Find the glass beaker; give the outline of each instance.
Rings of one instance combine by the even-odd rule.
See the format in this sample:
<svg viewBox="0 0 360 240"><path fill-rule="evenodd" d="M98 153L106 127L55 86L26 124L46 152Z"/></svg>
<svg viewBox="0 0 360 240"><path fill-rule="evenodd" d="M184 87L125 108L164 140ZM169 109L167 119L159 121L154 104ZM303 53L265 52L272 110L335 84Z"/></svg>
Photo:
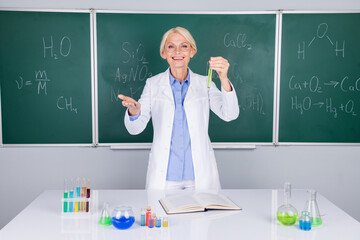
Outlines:
<svg viewBox="0 0 360 240"><path fill-rule="evenodd" d="M284 204L279 207L277 213L277 218L282 225L289 226L294 225L297 221L298 217L298 213L295 207L290 204L291 196L291 183L287 182L284 185Z"/></svg>
<svg viewBox="0 0 360 240"><path fill-rule="evenodd" d="M300 218L299 219L299 226L300 230L308 231L311 230L311 221L310 212L306 211L302 211L302 214Z"/></svg>
<svg viewBox="0 0 360 240"><path fill-rule="evenodd" d="M131 207L129 206L121 206L115 208L112 213L112 217L111 219L112 223L114 226L115 227L122 230L127 229L131 227L135 221L135 219L133 211Z"/></svg>
<svg viewBox="0 0 360 240"><path fill-rule="evenodd" d="M312 190L309 190L308 192L309 194L308 199L305 205L304 211L306 211L310 212L310 215L313 228L314 227L321 226L322 224L322 220L320 214L320 213L316 199L316 191Z"/></svg>

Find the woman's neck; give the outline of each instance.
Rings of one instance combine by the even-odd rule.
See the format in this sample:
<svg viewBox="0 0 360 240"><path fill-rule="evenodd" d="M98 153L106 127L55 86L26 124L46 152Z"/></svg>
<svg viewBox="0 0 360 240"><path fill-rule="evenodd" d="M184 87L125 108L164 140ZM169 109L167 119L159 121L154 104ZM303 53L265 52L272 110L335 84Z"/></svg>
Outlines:
<svg viewBox="0 0 360 240"><path fill-rule="evenodd" d="M181 82L185 80L187 77L188 73L188 69L187 68L183 69L185 68L178 68L174 69L170 69L170 72L173 77Z"/></svg>

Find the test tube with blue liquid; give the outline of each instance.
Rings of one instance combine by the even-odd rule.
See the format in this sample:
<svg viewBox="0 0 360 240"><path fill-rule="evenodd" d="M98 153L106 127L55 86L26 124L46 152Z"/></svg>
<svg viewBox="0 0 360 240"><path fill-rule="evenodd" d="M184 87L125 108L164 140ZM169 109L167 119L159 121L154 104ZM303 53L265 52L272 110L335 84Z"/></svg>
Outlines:
<svg viewBox="0 0 360 240"><path fill-rule="evenodd" d="M156 217L156 222L155 226L158 228L162 227L161 226L161 219L159 216L157 219Z"/></svg>
<svg viewBox="0 0 360 240"><path fill-rule="evenodd" d="M72 199L74 198L74 180L72 179L70 180L69 189L69 198ZM74 203L73 201L69 201L69 212L74 212Z"/></svg>
<svg viewBox="0 0 360 240"><path fill-rule="evenodd" d="M141 224L139 225L143 226L146 226L146 212L144 208L141 208Z"/></svg>

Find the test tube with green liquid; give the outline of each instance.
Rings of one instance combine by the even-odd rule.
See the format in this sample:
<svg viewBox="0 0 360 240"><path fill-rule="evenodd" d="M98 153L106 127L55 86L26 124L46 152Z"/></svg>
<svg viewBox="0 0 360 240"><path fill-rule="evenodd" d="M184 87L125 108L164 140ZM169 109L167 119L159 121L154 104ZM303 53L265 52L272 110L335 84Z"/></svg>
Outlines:
<svg viewBox="0 0 360 240"><path fill-rule="evenodd" d="M211 86L212 76L212 72L213 70L210 66L208 70L208 75L207 88L210 88Z"/></svg>
<svg viewBox="0 0 360 240"><path fill-rule="evenodd" d="M64 199L67 199L68 197L68 182L66 178L64 181ZM68 201L66 200L64 200L63 205L63 210L64 212L68 212Z"/></svg>

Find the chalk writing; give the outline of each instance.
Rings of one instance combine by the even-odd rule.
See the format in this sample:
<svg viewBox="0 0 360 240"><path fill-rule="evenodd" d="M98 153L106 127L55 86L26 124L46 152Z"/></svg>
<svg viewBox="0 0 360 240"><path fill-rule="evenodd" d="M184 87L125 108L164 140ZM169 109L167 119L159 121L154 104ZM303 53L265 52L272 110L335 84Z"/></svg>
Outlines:
<svg viewBox="0 0 360 240"><path fill-rule="evenodd" d="M337 118L340 112L348 114L352 116L357 116L355 109L355 101L351 99L341 100L337 100L336 104L331 96L323 97L324 92L332 91L336 90L342 93L350 94L356 92L360 92L360 77L356 79L351 79L347 76L345 76L340 80L335 80L321 81L321 78L317 76L313 76L309 79L301 80L297 79L295 75L292 75L289 80L288 87L291 91L298 92L308 91L308 93L313 95L306 96L302 98L296 96L291 96L291 109L299 112L302 116L305 112L315 108L316 107L319 109L325 109L326 112L330 114L335 118ZM320 98L316 96L321 96L320 99L324 100L314 100L315 98L318 99Z"/></svg>
<svg viewBox="0 0 360 240"><path fill-rule="evenodd" d="M360 92L360 77L358 78L351 79L347 76L345 76L340 80L341 79L335 80L330 80L322 83L319 78L318 76L313 76L309 79L301 80L297 80L296 76L292 75L290 78L288 85L289 89L293 91L297 90L299 91L308 90L313 93L323 93L324 88L327 87L340 90L340 91L345 93L348 92Z"/></svg>
<svg viewBox="0 0 360 240"><path fill-rule="evenodd" d="M145 49L144 45L140 43L135 49L129 42L125 42L122 44L122 48L123 54L122 53L123 59L122 63L141 62L145 64L147 64L148 63L145 57Z"/></svg>
<svg viewBox="0 0 360 240"><path fill-rule="evenodd" d="M64 110L68 111L73 112L76 114L78 114L78 108L73 107L73 104L72 97L68 97L60 96L57 101L57 108L60 110Z"/></svg>
<svg viewBox="0 0 360 240"><path fill-rule="evenodd" d="M109 94L111 102L118 102L122 101L118 99L118 94L123 94L135 99L139 98L144 85L138 86L137 82L143 82L147 79L153 76L152 72L149 69L149 62L146 56L146 48L142 43L134 44L130 42L126 41L126 42L121 43L121 49L120 53L121 61L119 65L114 70L113 80L113 84L110 89L110 94Z"/></svg>
<svg viewBox="0 0 360 240"><path fill-rule="evenodd" d="M310 92L315 93L322 93L323 91L321 85L320 87L319 79L317 76L313 76L309 79L311 80L305 80L302 82L295 82L295 77L294 75L290 77L289 84L289 89L292 90L300 90L309 89Z"/></svg>
<svg viewBox="0 0 360 240"><path fill-rule="evenodd" d="M127 88L130 90L126 90L122 88L117 88L111 87L110 94L110 96L111 102L115 102L122 101L122 100L118 98L119 93L120 94L124 94L130 97L135 99L139 98L140 94L142 91L144 87L145 86L141 86L139 87L131 87Z"/></svg>
<svg viewBox="0 0 360 240"><path fill-rule="evenodd" d="M51 81L52 80L48 79L47 74L45 70L36 70L35 73L35 77L34 82L37 83L37 93L39 96L42 92L43 93L46 95L47 95L47 83ZM21 90L25 88L23 87L29 87L33 85L33 81L29 80L27 80L25 81L22 76L19 76L19 79L15 80L17 87L18 90Z"/></svg>
<svg viewBox="0 0 360 240"><path fill-rule="evenodd" d="M225 47L230 48L228 47L239 48L243 48L248 50L252 50L252 44L247 42L247 35L244 33L239 33L235 36L230 33L226 33L224 36L223 42Z"/></svg>
<svg viewBox="0 0 360 240"><path fill-rule="evenodd" d="M37 93L39 95L42 89L46 96L47 94L47 82L51 81L48 78L45 70L37 70L39 71L35 71L35 81L38 82L38 86Z"/></svg>
<svg viewBox="0 0 360 240"><path fill-rule="evenodd" d="M71 39L67 36L62 37L58 46L58 48L57 48L59 53L54 52L54 45L53 36L51 36L46 38L44 37L42 38L43 46L43 57L45 58L49 57L54 59L56 60L60 58L61 57L67 57L70 55L71 49Z"/></svg>
<svg viewBox="0 0 360 240"><path fill-rule="evenodd" d="M245 97L245 103L241 104L240 103L240 108L244 110L248 110L247 109L255 111L261 115L266 115L264 109L264 100L262 95L259 91L258 93L249 95Z"/></svg>
<svg viewBox="0 0 360 240"><path fill-rule="evenodd" d="M148 64L149 64L145 56L145 46L141 43L134 47L130 42L123 42L121 50L122 62L121 66L117 67L115 71L115 75L114 82L118 82L125 83L132 81L143 81L153 75L149 70Z"/></svg>
<svg viewBox="0 0 360 240"><path fill-rule="evenodd" d="M308 44L304 41L298 43L298 47L297 54L298 59L305 60L305 56L306 48L310 49L310 47L314 46L315 40L320 39L317 41L322 41L322 43L325 38L325 42L333 47L334 47L335 54L336 56L340 56L345 59L345 39L341 42L335 41L335 45L333 40L328 34L328 28L329 28L327 23L322 23L317 26L317 30L315 36L310 40Z"/></svg>
<svg viewBox="0 0 360 240"><path fill-rule="evenodd" d="M318 100L314 101L312 97L308 96L301 98L297 96L292 96L291 99L291 109L295 111L297 111L302 115L307 111L308 111L315 108L316 109L321 110L321 109L335 118L337 118L339 113L341 112L353 116L357 116L357 114L355 110L356 106L355 105L355 101L351 99L346 101L343 103L334 103L334 100L330 97L328 97L322 100Z"/></svg>
<svg viewBox="0 0 360 240"><path fill-rule="evenodd" d="M152 73L150 72L149 71L148 65L137 65L136 67L132 67L126 71L126 70L120 68L119 66L116 70L114 82L120 82L125 83L131 81L143 81L148 78L152 76Z"/></svg>

